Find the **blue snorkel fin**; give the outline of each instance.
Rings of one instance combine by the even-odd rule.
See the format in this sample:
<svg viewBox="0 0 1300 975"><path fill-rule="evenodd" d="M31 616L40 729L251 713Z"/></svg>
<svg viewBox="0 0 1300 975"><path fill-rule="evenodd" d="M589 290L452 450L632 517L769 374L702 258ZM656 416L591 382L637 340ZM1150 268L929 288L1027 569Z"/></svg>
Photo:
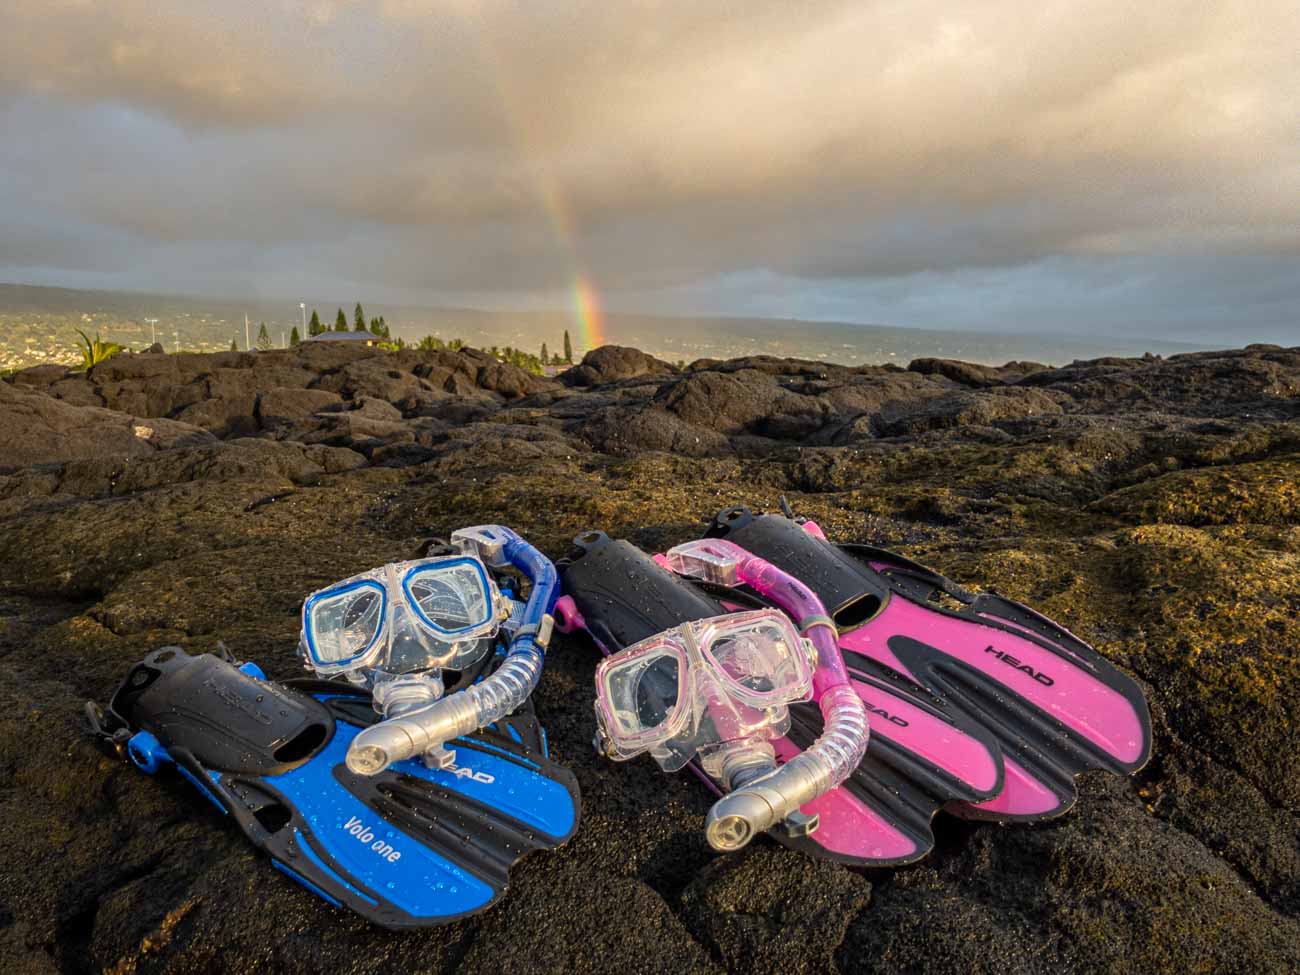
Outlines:
<svg viewBox="0 0 1300 975"><path fill-rule="evenodd" d="M447 741L455 760L443 767L431 767L418 755L393 761L375 775L350 771L345 757L357 738L382 722L368 690L340 681L310 679L270 682L256 666L213 654L191 656L178 648L162 648L131 668L106 710L90 702L86 709L93 731L123 757L150 775L172 766L242 829L253 844L268 853L277 868L333 905L345 907L386 928L401 929L446 923L486 909L505 893L511 866L530 851L559 847L573 835L579 822L580 798L575 776L549 759L546 737L525 694L515 708ZM536 639L555 602L554 568L512 531L512 559L542 559L525 605L501 635L510 641L458 676L445 701L488 687L515 656L536 651L538 670L545 638Z"/></svg>

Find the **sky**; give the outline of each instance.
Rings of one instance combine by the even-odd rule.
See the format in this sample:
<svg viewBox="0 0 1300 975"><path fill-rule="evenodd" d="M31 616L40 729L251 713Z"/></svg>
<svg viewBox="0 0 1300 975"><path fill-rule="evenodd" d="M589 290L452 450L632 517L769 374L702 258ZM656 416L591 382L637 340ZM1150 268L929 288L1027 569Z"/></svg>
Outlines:
<svg viewBox="0 0 1300 975"><path fill-rule="evenodd" d="M802 0L623 0L596 2L429 0L0 0L0 281L244 297L349 296L400 304L624 310L805 318L930 327L1167 338L1199 342L1300 341L1300 8L1294 0L1001 0Z"/></svg>

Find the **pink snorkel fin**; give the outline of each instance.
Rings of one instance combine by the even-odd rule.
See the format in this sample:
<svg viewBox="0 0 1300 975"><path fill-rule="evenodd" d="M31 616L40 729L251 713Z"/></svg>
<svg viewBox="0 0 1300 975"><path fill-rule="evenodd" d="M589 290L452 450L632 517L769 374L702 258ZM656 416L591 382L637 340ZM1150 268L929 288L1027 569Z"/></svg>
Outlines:
<svg viewBox="0 0 1300 975"><path fill-rule="evenodd" d="M1001 749L1006 781L1001 791L982 800L968 798L950 810L966 817L1006 820L1040 820L1063 814L1076 801L1075 776L1093 768L1131 775L1147 763L1151 746L1150 714L1139 686L1073 634L1027 607L993 594L973 594L925 567L889 552L864 546L835 546L827 541L818 526L778 515L755 515L745 508L730 508L718 514L707 534L735 542L797 576L821 598L840 630L840 650L860 687L898 680L913 682L943 701L949 711L982 724ZM873 735L889 735L890 729L873 711Z"/></svg>
<svg viewBox="0 0 1300 975"><path fill-rule="evenodd" d="M799 807L803 824L818 823L815 831L788 823L770 833L783 844L819 857L854 866L902 865L925 856L934 844L929 822L937 811L953 801L981 801L996 796L1003 782L998 746L981 726L948 711L928 693L902 679L872 685L843 665L811 591L783 573L764 572L761 560L751 560L745 572L795 619L812 623L801 627L816 646L819 667L814 676L814 696L831 706L843 695L842 673L867 713L871 729L867 752L856 764L842 763L835 776L848 767L845 779ZM616 652L685 621L706 619L734 609L754 609L756 599L719 586L716 582L690 582L666 570L667 556L659 563L632 545L592 531L575 540L575 555L559 564L565 595L556 606L556 621L563 630L585 629L605 654ZM789 732L772 742L778 763L789 763L812 746L824 729L827 716L818 704L793 704ZM680 568L701 576L713 571L699 564L710 551L687 547L685 555L695 555L697 566L688 570L686 559L675 558ZM720 792L696 762L688 766Z"/></svg>

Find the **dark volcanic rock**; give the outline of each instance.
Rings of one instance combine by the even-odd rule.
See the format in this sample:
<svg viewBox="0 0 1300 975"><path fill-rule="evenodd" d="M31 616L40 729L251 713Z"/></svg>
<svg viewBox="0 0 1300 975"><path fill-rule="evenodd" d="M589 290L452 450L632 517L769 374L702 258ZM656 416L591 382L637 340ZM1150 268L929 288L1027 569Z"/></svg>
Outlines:
<svg viewBox="0 0 1300 975"><path fill-rule="evenodd" d="M165 420L146 420L99 408L74 406L39 393L29 392L6 383L0 383L0 471L87 457L115 457L146 454L175 447L206 443L212 436L196 426Z"/></svg>
<svg viewBox="0 0 1300 975"><path fill-rule="evenodd" d="M338 394L327 390L286 388L273 387L259 394L255 413L264 427L274 426L310 416L316 412L339 409L344 401Z"/></svg>
<svg viewBox="0 0 1300 975"><path fill-rule="evenodd" d="M568 386L588 387L642 376L671 374L677 371L675 367L633 348L607 345L587 352L581 363L560 374L556 379Z"/></svg>
<svg viewBox="0 0 1300 975"><path fill-rule="evenodd" d="M44 388L66 378L71 371L69 367L56 364L41 364L16 371L10 378L10 382L16 385Z"/></svg>
<svg viewBox="0 0 1300 975"><path fill-rule="evenodd" d="M481 366L476 375L476 384L483 389L500 394L507 399L521 398L542 391L552 384L548 381L532 375L516 366L506 363L492 361Z"/></svg>
<svg viewBox="0 0 1300 975"><path fill-rule="evenodd" d="M304 388L314 383L317 379L316 373L298 366L266 360L256 359L251 367L237 368L219 367L195 377L193 385L202 385L208 397L223 397L230 398L254 396L269 388Z"/></svg>
<svg viewBox="0 0 1300 975"><path fill-rule="evenodd" d="M758 372L773 376L808 378L841 382L859 375L902 371L893 366L876 366L850 367L819 361L780 358L766 355L756 355L727 360L699 360L688 367L688 372L703 371L730 373L742 371Z"/></svg>
<svg viewBox="0 0 1300 975"><path fill-rule="evenodd" d="M1266 348L1253 351L1242 350L1185 354L1167 359L1101 359L1034 374L1023 379L1024 384L1052 387L1069 394L1082 408L1092 412L1134 411L1145 410L1208 417L1234 416L1252 413L1287 419L1300 415L1300 351Z"/></svg>
<svg viewBox="0 0 1300 975"><path fill-rule="evenodd" d="M295 433L294 439L307 443L321 443L349 448L367 454L383 445L413 441L416 435L410 425L392 419L373 419L364 415L361 411L317 414L315 429L302 433Z"/></svg>
<svg viewBox="0 0 1300 975"><path fill-rule="evenodd" d="M999 367L985 366L952 360L933 358L923 358L911 361L907 370L926 375L939 375L961 385L976 388L992 387L1017 381L1029 375L1047 370L1047 366L1039 363L1014 361Z"/></svg>
<svg viewBox="0 0 1300 975"><path fill-rule="evenodd" d="M787 850L760 847L718 861L695 878L681 896L686 922L693 934L712 949L729 971L782 973L802 970L827 971L834 966L834 957L855 919L867 908L872 886L859 875Z"/></svg>
<svg viewBox="0 0 1300 975"><path fill-rule="evenodd" d="M972 426L991 426L1003 421L1064 412L1062 406L1051 396L1037 389L1014 388L996 388L980 394L965 392L953 393L936 400L925 402L914 408L893 408L888 417L883 417L877 428L882 436L894 437L920 434L933 430Z"/></svg>
<svg viewBox="0 0 1300 975"><path fill-rule="evenodd" d="M1186 833L1155 828L1142 808L1107 789L1106 795L1085 792L1083 807L1046 830L980 832L946 859L899 875L889 885L873 887L873 908L856 919L837 956L844 970L925 971L939 973L1101 971L1176 972L1193 961L1206 971L1289 971L1300 961L1300 925L1269 910L1228 866ZM1151 906L1175 902L1184 907L1171 913Z"/></svg>
<svg viewBox="0 0 1300 975"><path fill-rule="evenodd" d="M796 438L812 433L823 425L831 414L827 405L814 398L787 391L765 374L751 370L732 373L706 372L690 374L664 389L656 398L656 403L686 423L726 434L753 433L779 438Z"/></svg>
<svg viewBox="0 0 1300 975"><path fill-rule="evenodd" d="M174 385L181 383L181 357L162 354L142 354L136 355L127 353L116 355L92 367L86 375L95 384L116 383L132 380L148 380L152 382Z"/></svg>
<svg viewBox="0 0 1300 975"><path fill-rule="evenodd" d="M137 416L147 415L150 411L149 396L143 384L136 382L127 383L119 382L108 382L94 386L95 391L108 409ZM155 388L175 388L169 383Z"/></svg>
<svg viewBox="0 0 1300 975"><path fill-rule="evenodd" d="M254 432L259 428L256 415L257 396L251 393L229 397L221 396L203 399L183 407L176 415L178 420L208 429L220 436L243 436Z"/></svg>
<svg viewBox="0 0 1300 975"><path fill-rule="evenodd" d="M402 411L391 404L381 399L373 397L360 397L353 400L347 412L352 419L365 419L396 423L402 421Z"/></svg>
<svg viewBox="0 0 1300 975"><path fill-rule="evenodd" d="M50 395L76 406L105 406L104 399L95 390L95 386L83 377L73 377L53 383L46 390Z"/></svg>
<svg viewBox="0 0 1300 975"><path fill-rule="evenodd" d="M335 392L347 398L368 396L392 402L407 398L432 387L415 375L387 362L384 358L374 357L348 363L335 371L324 375L317 384L319 388Z"/></svg>
<svg viewBox="0 0 1300 975"><path fill-rule="evenodd" d="M691 457L708 456L731 451L729 440L721 433L707 427L691 425L668 411L655 407L626 407L614 406L602 409L585 420L577 429L580 436L599 451L617 456L637 454L647 451L664 451Z"/></svg>
<svg viewBox="0 0 1300 975"><path fill-rule="evenodd" d="M560 382L525 375L476 350L382 350L307 343L268 353L118 355L85 375L41 368L0 381L0 770L5 800L0 842L0 968L36 972L475 971L1060 973L1105 971L1289 973L1300 969L1300 759L1294 740L1300 685L1300 350L1265 347L1164 358L1102 359L1056 368L917 360L908 371L758 356L673 370L632 350L597 350ZM1084 775L1076 808L1050 825L990 825L937 817L938 850L916 867L859 874L788 851L764 837L736 856L714 855L702 835L711 796L691 775L663 775L651 760L607 763L591 751L593 646L583 637L556 634L534 699L555 759L575 769L583 790L583 826L566 849L529 857L512 871L510 894L489 912L438 930L393 934L374 929L296 888L176 775L146 776L94 749L83 730L83 701L106 700L129 665L161 644L208 652L220 643L279 678L303 673L295 651L302 597L326 583L416 552L421 541L470 524L506 522L558 559L578 532L597 527L657 551L697 535L703 520L726 504L773 510L783 496L835 538L892 546L971 586L1026 600L1078 633L1145 686L1155 725L1154 760L1136 779Z"/></svg>

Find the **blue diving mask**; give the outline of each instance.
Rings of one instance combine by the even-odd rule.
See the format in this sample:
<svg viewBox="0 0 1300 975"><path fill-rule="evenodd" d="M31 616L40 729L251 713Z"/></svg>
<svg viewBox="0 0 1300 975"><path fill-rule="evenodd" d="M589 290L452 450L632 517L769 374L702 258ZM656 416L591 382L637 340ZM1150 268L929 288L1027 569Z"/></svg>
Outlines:
<svg viewBox="0 0 1300 975"><path fill-rule="evenodd" d="M469 553L392 563L349 578L311 594L303 603L300 652L309 667L323 677L345 675L354 682L374 683L386 677L446 669L465 670L491 652L500 627L510 617L514 601L499 590L491 572L477 556Z"/></svg>

